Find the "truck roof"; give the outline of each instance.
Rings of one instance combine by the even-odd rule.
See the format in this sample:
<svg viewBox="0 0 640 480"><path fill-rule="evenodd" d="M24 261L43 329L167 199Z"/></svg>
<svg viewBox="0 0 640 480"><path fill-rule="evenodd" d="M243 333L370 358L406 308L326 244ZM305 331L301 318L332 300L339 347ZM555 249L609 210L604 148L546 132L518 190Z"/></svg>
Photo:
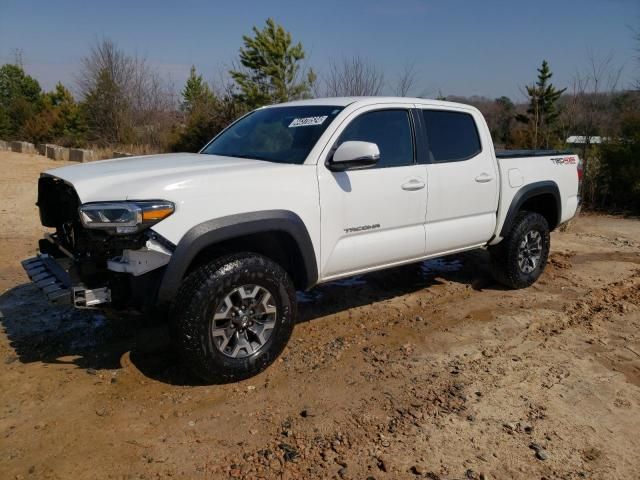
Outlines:
<svg viewBox="0 0 640 480"><path fill-rule="evenodd" d="M330 97L299 100L271 105L268 107L285 106L289 106L324 105L344 107L356 103L362 106L380 103L411 103L428 105L446 107L463 107L467 109L477 110L473 106L460 103L421 98L384 96L352 96L350 97Z"/></svg>

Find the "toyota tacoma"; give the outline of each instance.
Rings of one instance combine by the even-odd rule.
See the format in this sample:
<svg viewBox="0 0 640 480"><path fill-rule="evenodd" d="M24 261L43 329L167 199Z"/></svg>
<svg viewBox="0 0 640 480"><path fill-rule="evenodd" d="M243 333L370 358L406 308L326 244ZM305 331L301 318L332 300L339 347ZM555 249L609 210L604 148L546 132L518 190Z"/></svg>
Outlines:
<svg viewBox="0 0 640 480"><path fill-rule="evenodd" d="M307 290L323 282L482 247L489 251L494 278L509 288L525 288L536 281L547 263L551 231L574 216L579 204L580 162L575 154L553 151L495 151L487 124L478 109L465 105L424 99L360 97L304 100L260 108L238 119L214 138L198 154L182 153L134 157L67 166L44 172L38 182L38 201L41 223L50 230L39 243L38 255L22 263L30 278L54 302L69 303L79 308L103 308L139 311L158 316L166 312L174 341L190 369L208 382L224 382L247 378L264 369L283 351L296 322L296 290Z"/></svg>

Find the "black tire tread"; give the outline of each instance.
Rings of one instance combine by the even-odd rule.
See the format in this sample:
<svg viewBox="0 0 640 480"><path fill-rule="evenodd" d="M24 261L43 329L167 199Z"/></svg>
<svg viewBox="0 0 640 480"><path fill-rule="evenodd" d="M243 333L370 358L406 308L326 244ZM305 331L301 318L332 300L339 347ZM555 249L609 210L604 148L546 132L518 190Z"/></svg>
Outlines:
<svg viewBox="0 0 640 480"><path fill-rule="evenodd" d="M291 335L296 317L295 290L287 272L275 262L261 255L249 252L224 255L193 270L184 280L173 303L170 315L172 334L182 359L190 370L208 383L227 383L251 377L264 369L275 360L284 348ZM243 369L222 369L218 371L211 369L211 360L202 347L200 330L205 319L198 313L205 302L210 301L211 292L215 290L217 284L231 281L224 275L237 275L239 270L247 270L252 269L270 276L284 288L291 304L291 310L288 321L283 324L284 328L281 335L266 356L262 355L254 362L247 361Z"/></svg>
<svg viewBox="0 0 640 480"><path fill-rule="evenodd" d="M509 232L498 245L490 247L491 267L491 273L495 280L505 286L514 289L526 288L535 282L544 269L548 258L550 241L550 231L547 220L541 215L535 212L521 211L516 216ZM517 262L517 249L521 234L526 230L530 229L532 225L539 225L542 231L543 243L542 255L539 266L532 275L524 275L519 269Z"/></svg>

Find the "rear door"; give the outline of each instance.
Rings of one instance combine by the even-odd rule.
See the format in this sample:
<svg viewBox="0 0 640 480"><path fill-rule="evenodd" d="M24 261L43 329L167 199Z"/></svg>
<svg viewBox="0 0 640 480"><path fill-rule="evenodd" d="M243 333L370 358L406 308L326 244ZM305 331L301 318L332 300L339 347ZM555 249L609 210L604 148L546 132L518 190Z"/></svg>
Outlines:
<svg viewBox="0 0 640 480"><path fill-rule="evenodd" d="M471 110L443 109L434 107L418 106L425 151L421 158L426 163L428 200L426 222L426 255L448 252L486 244L495 231L498 199L498 171L489 134L484 127L484 121L478 112Z"/></svg>
<svg viewBox="0 0 640 480"><path fill-rule="evenodd" d="M424 256L425 248L426 180L426 166L417 164L413 123L412 105L394 104L383 106L367 106L353 113L340 127L330 142L330 147L335 150L343 141L354 140L377 143L381 156L376 166L367 169L333 172L327 169L323 158L318 164L318 177L320 192L322 235L321 242L321 274L323 279L334 278L398 263Z"/></svg>

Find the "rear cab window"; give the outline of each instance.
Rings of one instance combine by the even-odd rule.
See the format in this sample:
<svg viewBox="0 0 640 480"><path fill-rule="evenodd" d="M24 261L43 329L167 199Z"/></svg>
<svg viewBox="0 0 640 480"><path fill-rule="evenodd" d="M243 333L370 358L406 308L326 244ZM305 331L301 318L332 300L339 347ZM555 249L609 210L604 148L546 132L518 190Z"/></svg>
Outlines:
<svg viewBox="0 0 640 480"><path fill-rule="evenodd" d="M442 110L435 110L421 109L423 128L426 136L429 162L438 163L463 161L472 158L481 152L482 148L477 127L473 116L468 113Z"/></svg>

